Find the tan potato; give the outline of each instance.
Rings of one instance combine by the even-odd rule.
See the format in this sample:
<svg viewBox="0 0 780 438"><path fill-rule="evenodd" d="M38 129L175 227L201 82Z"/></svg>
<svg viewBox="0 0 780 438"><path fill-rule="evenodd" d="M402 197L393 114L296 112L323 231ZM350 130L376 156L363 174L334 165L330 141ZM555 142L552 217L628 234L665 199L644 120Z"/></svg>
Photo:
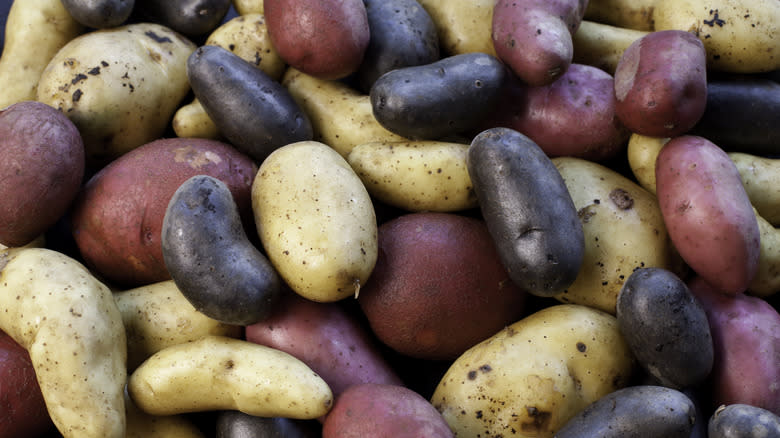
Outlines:
<svg viewBox="0 0 780 438"><path fill-rule="evenodd" d="M761 216L754 206L760 234L760 251L757 272L749 284L747 289L747 293L764 298L780 293L780 229L776 228Z"/></svg>
<svg viewBox="0 0 780 438"><path fill-rule="evenodd" d="M469 349L453 362L434 391L431 402L443 416L457 437L498 436L529 437L550 437L572 417L591 403L608 394L627 385L635 368L634 358L619 330L616 318L604 312L581 305L561 304L549 307L525 317Z"/></svg>
<svg viewBox="0 0 780 438"><path fill-rule="evenodd" d="M439 34L440 46L445 55L454 55L473 52L480 52L495 56L496 54L491 35L494 0L419 0L420 5L427 11L435 25Z"/></svg>
<svg viewBox="0 0 780 438"><path fill-rule="evenodd" d="M627 154L629 165L635 177L640 185L651 193L656 194L655 179L655 161L662 147L670 138L665 138L651 137L633 133L629 139L627 150Z"/></svg>
<svg viewBox="0 0 780 438"><path fill-rule="evenodd" d="M147 414L136 407L125 390L125 400L127 427L125 438L205 438L204 434L197 426L184 415L174 415L158 416Z"/></svg>
<svg viewBox="0 0 780 438"><path fill-rule="evenodd" d="M283 76L282 85L286 87L297 103L310 118L314 133L314 139L333 148L345 158L354 147L360 144L377 141L403 141L405 138L386 129L375 119L369 96L358 91L342 82L320 79L290 67Z"/></svg>
<svg viewBox="0 0 780 438"><path fill-rule="evenodd" d="M68 42L83 32L85 28L71 16L60 0L20 0L12 2L6 19L4 44L0 61L0 83L4 84L0 90L0 109L16 103L28 100L35 100L39 79L52 57Z"/></svg>
<svg viewBox="0 0 780 438"><path fill-rule="evenodd" d="M262 14L264 11L263 0L232 0L233 5L235 9L239 15L243 15L257 13Z"/></svg>
<svg viewBox="0 0 780 438"><path fill-rule="evenodd" d="M182 413L221 410L236 410L252 415L264 417L281 417L299 419L314 419L326 414L332 406L333 398L331 390L324 380L301 361L285 352L243 340L217 336L208 336L199 340L169 347L156 353L132 373L128 380L128 392L135 405L144 412L154 415L172 415Z"/></svg>
<svg viewBox="0 0 780 438"><path fill-rule="evenodd" d="M618 27L611 25L587 20L583 20L572 38L574 50L573 63L589 65L596 67L614 75L618 63L624 52L633 42L646 35L649 32L638 30Z"/></svg>
<svg viewBox="0 0 780 438"><path fill-rule="evenodd" d="M79 262L59 252L43 248L13 248L0 251L0 308L5 309L0 314L0 328L28 351L49 413L58 430L65 438L121 438L125 436L126 420L123 393L126 380L126 338L121 316L108 287L99 281Z"/></svg>
<svg viewBox="0 0 780 438"><path fill-rule="evenodd" d="M402 142L375 142L358 145L348 155L347 160L360 178L371 195L389 205L413 212L424 211L453 212L477 207L477 202L466 164L469 144L440 141L421 141Z"/></svg>
<svg viewBox="0 0 780 438"><path fill-rule="evenodd" d="M618 27L643 31L654 31L654 15L656 4L659 0L589 0L585 13L585 19Z"/></svg>
<svg viewBox="0 0 780 438"><path fill-rule="evenodd" d="M776 227L780 226L780 158L768 158L745 153L729 152L729 156L736 166L751 203L757 211L759 215L772 225Z"/></svg>

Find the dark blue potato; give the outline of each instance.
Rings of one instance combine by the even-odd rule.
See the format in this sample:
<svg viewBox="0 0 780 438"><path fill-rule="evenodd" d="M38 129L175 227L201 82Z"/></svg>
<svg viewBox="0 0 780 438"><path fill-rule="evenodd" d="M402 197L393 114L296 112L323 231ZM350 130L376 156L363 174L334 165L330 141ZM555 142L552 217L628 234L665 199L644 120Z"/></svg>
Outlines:
<svg viewBox="0 0 780 438"><path fill-rule="evenodd" d="M368 93L373 84L382 74L398 68L430 64L440 59L439 39L436 27L430 16L417 0L363 0L366 8L370 32L370 39L361 64L356 74L357 82L361 91Z"/></svg>
<svg viewBox="0 0 780 438"><path fill-rule="evenodd" d="M561 292L573 283L581 267L585 247L583 230L572 199L558 170L537 144L523 134L508 128L491 128L480 133L472 140L467 157L467 166L482 214L510 277L520 288L534 295L548 297Z"/></svg>
<svg viewBox="0 0 780 438"><path fill-rule="evenodd" d="M237 325L249 325L263 320L269 316L281 295L281 283L278 275L268 260L250 241L244 230L235 201L226 185L218 179L205 175L196 175L185 181L176 191L169 202L164 218L161 234L163 258L173 280L182 293L198 311L220 322Z"/></svg>
<svg viewBox="0 0 780 438"><path fill-rule="evenodd" d="M746 404L721 405L708 420L708 438L780 438L780 417L769 410Z"/></svg>
<svg viewBox="0 0 780 438"><path fill-rule="evenodd" d="M231 0L137 0L135 11L140 20L150 21L164 25L190 38L196 38L206 36L219 26L232 5Z"/></svg>
<svg viewBox="0 0 780 438"><path fill-rule="evenodd" d="M410 139L437 139L471 130L479 124L484 116L497 102L506 76L506 69L498 59L488 54L475 52L451 56L429 64L401 68L388 72L376 80L369 93L373 113L378 122L388 130Z"/></svg>
<svg viewBox="0 0 780 438"><path fill-rule="evenodd" d="M190 56L187 63L187 73L193 92L218 129L231 144L260 163L274 150L289 143L314 139L312 125L306 113L300 108L287 89L252 64L224 48L209 45L199 47Z"/></svg>
<svg viewBox="0 0 780 438"><path fill-rule="evenodd" d="M677 390L661 386L644 385L626 387L606 395L590 405L570 419L554 436L558 438L690 438L696 418L694 404L685 394Z"/></svg>
<svg viewBox="0 0 780 438"><path fill-rule="evenodd" d="M321 425L315 420L301 420L278 417L271 418L254 416L238 411L223 411L218 413L216 421L216 438L319 438L321 434Z"/></svg>
<svg viewBox="0 0 780 438"><path fill-rule="evenodd" d="M662 385L678 389L689 387L702 382L710 373L713 366L714 348L707 317L703 307L680 278L670 271L660 268L641 268L634 271L624 283L617 297L616 314L620 329L640 365Z"/></svg>
<svg viewBox="0 0 780 438"><path fill-rule="evenodd" d="M124 23L130 16L133 10L135 4L135 0L62 0L62 3L65 8L76 21L88 27L99 29L116 27Z"/></svg>

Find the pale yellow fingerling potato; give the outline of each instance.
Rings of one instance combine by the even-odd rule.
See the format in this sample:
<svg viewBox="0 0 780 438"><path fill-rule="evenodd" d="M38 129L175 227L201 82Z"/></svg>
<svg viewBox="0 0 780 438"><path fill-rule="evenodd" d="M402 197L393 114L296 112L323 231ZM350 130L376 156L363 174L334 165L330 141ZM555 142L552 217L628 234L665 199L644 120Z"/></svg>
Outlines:
<svg viewBox="0 0 780 438"><path fill-rule="evenodd" d="M232 0L233 5L235 9L239 15L243 15L255 13L264 13L264 4L263 0Z"/></svg>
<svg viewBox="0 0 780 438"><path fill-rule="evenodd" d="M208 336L199 340L166 348L153 355L131 374L128 380L128 392L135 405L144 412L154 415L169 415L193 412L224 410L237 410L250 415L265 417L281 417L299 419L314 419L326 414L333 405L333 397L331 389L323 379L304 363L290 354L265 346L238 339L218 336Z"/></svg>
<svg viewBox="0 0 780 438"><path fill-rule="evenodd" d="M84 27L71 16L60 0L20 0L12 2L6 18L4 43L0 63L0 81L3 85L0 89L0 109L19 102L36 99L36 91L41 75L53 56L69 41L84 32Z"/></svg>
<svg viewBox="0 0 780 438"><path fill-rule="evenodd" d="M585 12L585 19L591 21L607 24L623 28L649 32L654 30L654 13L658 0L589 0Z"/></svg>
<svg viewBox="0 0 780 438"><path fill-rule="evenodd" d="M617 66L624 52L633 42L646 35L647 31L618 27L613 25L586 20L582 20L572 39L574 49L572 62L593 66L614 75Z"/></svg>
<svg viewBox="0 0 780 438"><path fill-rule="evenodd" d="M360 144L378 141L403 141L405 138L386 129L374 117L369 95L364 94L342 82L320 79L289 67L283 76L281 83L290 93L296 102L310 118L315 140L327 144L346 158L352 148Z"/></svg>
<svg viewBox="0 0 780 438"><path fill-rule="evenodd" d="M687 31L696 35L703 43L706 51L708 68L713 70L736 73L756 73L773 71L780 68L780 55L777 42L780 37L780 3L776 0L658 0L654 13L655 27L656 31L673 29Z"/></svg>
<svg viewBox="0 0 780 438"><path fill-rule="evenodd" d="M251 187L252 208L259 237L270 261L287 284L299 295L317 302L333 302L359 293L360 286L365 284L375 265L378 253L377 221L370 195L360 179L344 158L328 145L315 141L303 141L286 145L272 152L261 164Z"/></svg>
<svg viewBox="0 0 780 438"><path fill-rule="evenodd" d="M114 298L121 313L127 340L127 366L129 371L133 370L151 355L167 347L199 339L208 335L217 335L237 338L243 336L243 329L239 326L224 324L197 311L181 292L172 279L127 290L114 292Z"/></svg>
<svg viewBox="0 0 780 438"><path fill-rule="evenodd" d="M683 265L670 240L656 196L617 172L598 163L571 157L557 157L553 161L564 180L578 213L585 237L585 252L580 270L573 284L555 297L558 301L590 306L615 315L617 298L623 284L636 268L657 267L680 273Z"/></svg>
<svg viewBox="0 0 780 438"><path fill-rule="evenodd" d="M418 0L419 4L427 11L435 25L438 33L443 56L475 52L480 52L495 56L496 54L491 35L494 0Z"/></svg>
<svg viewBox="0 0 780 438"><path fill-rule="evenodd" d="M469 145L460 143L421 140L401 142L377 142L361 144L352 149L347 159L372 196L392 206L415 212L422 211L453 212L478 207L476 197L466 163Z"/></svg>
<svg viewBox="0 0 780 438"><path fill-rule="evenodd" d="M37 100L60 110L72 120L83 136L88 165L101 166L127 152L162 136L181 101L190 91L186 70L186 61L195 48L195 44L168 28L155 23L137 23L119 27L91 32L73 39L60 49L42 73L37 90Z"/></svg>
<svg viewBox="0 0 780 438"><path fill-rule="evenodd" d="M127 425L125 438L205 438L203 432L189 419L184 415L171 415L159 416L147 414L136 407L125 390L125 401Z"/></svg>
<svg viewBox="0 0 780 438"><path fill-rule="evenodd" d="M549 307L527 316L469 349L454 361L435 389L431 401L443 416L457 437L497 436L528 437L550 437L574 415L603 396L628 385L635 368L634 358L618 327L616 318L604 312L584 306L571 304L560 304Z"/></svg>
<svg viewBox="0 0 780 438"><path fill-rule="evenodd" d="M123 394L127 376L126 363L126 341L122 319L110 290L77 261L59 252L44 248L13 248L0 251L0 320L0 328L28 351L49 413L57 429L65 438L124 438L126 429L126 418Z"/></svg>
<svg viewBox="0 0 780 438"><path fill-rule="evenodd" d="M196 97L191 102L180 107L175 113L172 120L172 128L178 137L187 138L199 138L224 141L223 136L211 118L206 112L199 100Z"/></svg>
<svg viewBox="0 0 780 438"><path fill-rule="evenodd" d="M780 292L780 229L776 228L761 216L754 206L760 234L760 251L757 272L749 284L747 289L747 293L753 295L766 298Z"/></svg>
<svg viewBox="0 0 780 438"><path fill-rule="evenodd" d="M739 171L741 179L752 205L758 212L760 216L773 226L780 227L780 158L771 158L736 152L729 152L729 156Z"/></svg>
<svg viewBox="0 0 780 438"><path fill-rule="evenodd" d="M669 138L662 138L645 136L634 132L630 137L627 147L627 157L630 169L639 184L645 189L654 194L656 193L656 188L655 165L656 159L663 145L668 142Z"/></svg>

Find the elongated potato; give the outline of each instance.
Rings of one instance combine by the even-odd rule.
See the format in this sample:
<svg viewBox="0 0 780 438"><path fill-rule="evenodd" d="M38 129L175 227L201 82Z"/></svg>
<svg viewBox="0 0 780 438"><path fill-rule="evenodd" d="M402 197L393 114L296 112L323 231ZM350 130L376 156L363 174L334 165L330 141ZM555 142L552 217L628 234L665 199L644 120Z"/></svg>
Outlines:
<svg viewBox="0 0 780 438"><path fill-rule="evenodd" d="M593 21L623 28L641 31L654 31L654 17L655 7L658 0L590 0L587 5L584 18Z"/></svg>
<svg viewBox="0 0 780 438"><path fill-rule="evenodd" d="M744 187L752 205L765 220L776 227L780 226L780 157L770 158L744 153L732 152L728 154L738 171Z"/></svg>
<svg viewBox="0 0 780 438"><path fill-rule="evenodd" d="M110 290L77 261L61 253L43 248L12 248L0 252L0 308L5 309L0 315L0 329L9 335L29 352L47 408L55 425L66 438L86 437L121 438L125 436L126 422L123 394L126 378L126 338L121 316Z"/></svg>
<svg viewBox="0 0 780 438"><path fill-rule="evenodd" d="M645 189L654 194L656 193L656 182L655 171L656 159L661 149L670 138L651 137L635 133L632 133L628 143L627 154L629 165L638 183Z"/></svg>
<svg viewBox="0 0 780 438"><path fill-rule="evenodd" d="M780 293L780 228L777 228L764 219L754 208L759 229L760 235L760 248L757 272L746 289L749 294L761 297L768 297Z"/></svg>
<svg viewBox="0 0 780 438"><path fill-rule="evenodd" d="M614 75L618 63L623 53L633 42L646 35L647 31L624 28L598 22L583 20L577 30L572 37L574 52L572 62L596 67Z"/></svg>
<svg viewBox="0 0 780 438"><path fill-rule="evenodd" d="M491 37L491 23L493 14L494 0L417 0L421 5L428 12L436 27L440 42L440 46L445 56L465 53L478 52L486 53L495 56L496 52Z"/></svg>
<svg viewBox="0 0 780 438"><path fill-rule="evenodd" d="M154 354L130 375L128 382L128 392L135 405L144 412L154 415L170 415L182 413L218 410L238 410L247 414L265 417L283 417L299 419L314 419L326 414L334 403L331 390L324 380L301 361L285 352L243 340L217 336L208 336L199 340L169 347Z"/></svg>
<svg viewBox="0 0 780 438"><path fill-rule="evenodd" d="M159 416L148 414L140 410L132 401L125 390L125 401L127 424L126 438L205 438L203 432L191 421L183 415L173 415Z"/></svg>

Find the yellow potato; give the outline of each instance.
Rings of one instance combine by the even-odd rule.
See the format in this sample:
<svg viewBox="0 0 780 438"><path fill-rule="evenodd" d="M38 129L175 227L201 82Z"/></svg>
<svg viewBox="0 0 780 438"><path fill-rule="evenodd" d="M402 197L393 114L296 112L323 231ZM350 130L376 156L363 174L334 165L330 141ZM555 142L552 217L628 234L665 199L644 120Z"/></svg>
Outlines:
<svg viewBox="0 0 780 438"><path fill-rule="evenodd" d="M0 320L0 328L28 351L49 413L57 429L65 438L120 438L125 436L126 419L123 395L126 378L126 339L121 317L110 290L77 261L59 252L43 248L13 248L0 251Z"/></svg>
<svg viewBox="0 0 780 438"><path fill-rule="evenodd" d="M754 207L759 228L760 236L760 252L757 272L748 286L747 291L749 294L766 298L780 292L780 229L776 228L761 216Z"/></svg>
<svg viewBox="0 0 780 438"><path fill-rule="evenodd" d="M83 32L85 28L71 16L60 0L19 0L12 2L6 19L5 37L0 64L0 108L4 108L18 102L30 100L35 100L38 83L42 73L54 55L68 42Z"/></svg>
<svg viewBox="0 0 780 438"><path fill-rule="evenodd" d="M669 138L662 138L650 137L634 133L630 136L627 148L627 156L630 168L638 183L645 189L654 194L656 193L655 161L663 145L668 142Z"/></svg>
<svg viewBox="0 0 780 438"><path fill-rule="evenodd" d="M237 338L243 335L243 329L239 326L228 325L215 320L197 311L181 292L172 280L168 280L114 293L114 298L122 316L127 338L127 366L129 371L133 370L151 355L167 347L199 339L208 335L219 335Z"/></svg>
<svg viewBox="0 0 780 438"><path fill-rule="evenodd" d="M238 14L243 15L257 13L264 14L264 9L263 0L232 0L233 5Z"/></svg>
<svg viewBox="0 0 780 438"><path fill-rule="evenodd" d="M294 99L310 118L314 133L314 140L327 144L346 158L349 153L356 145L376 141L402 141L406 139L387 130L374 117L369 95L363 94L342 82L316 78L291 67L289 67L282 79L282 85L286 87Z"/></svg>
<svg viewBox="0 0 780 438"><path fill-rule="evenodd" d="M654 12L658 0L589 0L585 12L585 20L597 22L628 29L632 29L642 31L654 31Z"/></svg>
<svg viewBox="0 0 780 438"><path fill-rule="evenodd" d="M379 200L393 206L409 211L426 211L453 212L473 208L478 206L466 163L469 144L438 141L421 141L399 142L375 142L358 145L348 155L347 160L363 182L370 194Z"/></svg>
<svg viewBox="0 0 780 438"><path fill-rule="evenodd" d="M237 410L250 415L265 417L281 417L299 419L314 419L326 414L333 405L332 391L325 381L300 360L285 352L243 340L217 336L208 336L199 340L173 346L157 352L132 373L128 380L128 392L135 405L144 412L154 415L170 415L191 412L222 410Z"/></svg>
<svg viewBox="0 0 780 438"><path fill-rule="evenodd" d="M545 308L524 318L469 349L453 362L435 389L431 402L442 414L457 437L551 437L569 419L588 405L605 395L627 385L635 367L633 356L619 330L616 317L581 305L561 304Z"/></svg>
<svg viewBox="0 0 780 438"><path fill-rule="evenodd" d="M780 226L780 158L767 158L745 153L729 152L729 156L739 171L741 179L750 200L760 216L773 226Z"/></svg>
<svg viewBox="0 0 780 438"><path fill-rule="evenodd" d="M735 73L754 73L774 71L780 68L780 57L778 42L780 38L780 3L776 0L658 0L654 15L656 31L675 29L694 33L703 42L707 55L707 65L709 69Z"/></svg>
<svg viewBox="0 0 780 438"><path fill-rule="evenodd" d="M680 274L682 263L671 242L655 195L615 171L597 163L572 157L559 157L552 159L565 182L579 215L585 238L585 252L581 268L573 284L563 292L555 296L560 302L583 304L615 315L617 296L624 282L636 268L657 266Z"/></svg>
<svg viewBox="0 0 780 438"><path fill-rule="evenodd" d="M147 414L136 407L125 390L125 399L127 426L126 434L125 438L205 438L205 436L197 426L184 415L172 415L158 416Z"/></svg>
<svg viewBox="0 0 780 438"><path fill-rule="evenodd" d="M618 27L612 25L583 20L572 38L574 50L573 59L574 63L593 66L614 75L617 65L626 49L634 42L649 32Z"/></svg>
<svg viewBox="0 0 780 438"><path fill-rule="evenodd" d="M314 141L303 141L286 145L272 152L261 164L251 188L252 206L258 234L269 259L280 275L295 292L304 297L318 302L333 302L358 293L361 285L365 284L375 265L378 253L377 222L371 199L364 185L345 159L328 145Z"/></svg>
<svg viewBox="0 0 780 438"><path fill-rule="evenodd" d="M419 0L419 4L427 11L435 25L438 33L443 56L474 52L481 52L496 56L491 34L494 0Z"/></svg>

